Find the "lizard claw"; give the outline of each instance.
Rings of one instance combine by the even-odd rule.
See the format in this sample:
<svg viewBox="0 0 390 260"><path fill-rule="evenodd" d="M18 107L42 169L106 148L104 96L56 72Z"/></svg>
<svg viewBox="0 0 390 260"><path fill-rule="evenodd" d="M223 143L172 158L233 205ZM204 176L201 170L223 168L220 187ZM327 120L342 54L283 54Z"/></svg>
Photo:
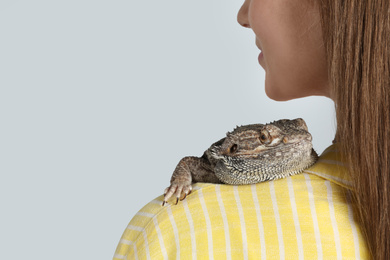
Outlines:
<svg viewBox="0 0 390 260"><path fill-rule="evenodd" d="M184 200L186 198L187 194L188 193L185 193L183 198L180 198L180 201Z"/></svg>
<svg viewBox="0 0 390 260"><path fill-rule="evenodd" d="M163 206L165 205L170 198L174 195L175 195L176 199L176 203L174 204L178 204L179 199L181 201L185 199L187 195L191 193L192 188L191 185L187 185L179 184L172 183L170 187L166 188L164 192L164 199Z"/></svg>

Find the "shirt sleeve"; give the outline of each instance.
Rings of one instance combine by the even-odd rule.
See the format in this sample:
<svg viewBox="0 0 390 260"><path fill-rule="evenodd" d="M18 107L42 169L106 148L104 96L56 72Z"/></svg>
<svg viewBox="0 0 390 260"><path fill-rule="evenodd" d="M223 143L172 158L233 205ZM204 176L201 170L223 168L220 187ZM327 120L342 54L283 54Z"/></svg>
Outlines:
<svg viewBox="0 0 390 260"><path fill-rule="evenodd" d="M312 174L304 173L283 179L251 185L234 186L230 185L198 183L194 185L193 192L184 200L175 205L171 200L168 205L162 206L163 197L161 196L150 202L135 215L125 230L118 245L113 259L267 259L368 259L368 252L351 203L349 190L333 182Z"/></svg>

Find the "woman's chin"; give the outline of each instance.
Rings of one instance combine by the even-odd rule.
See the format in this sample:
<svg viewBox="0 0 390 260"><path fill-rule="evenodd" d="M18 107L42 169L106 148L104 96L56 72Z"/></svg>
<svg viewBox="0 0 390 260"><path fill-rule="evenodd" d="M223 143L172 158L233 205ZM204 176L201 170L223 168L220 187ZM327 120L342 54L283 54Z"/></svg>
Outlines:
<svg viewBox="0 0 390 260"><path fill-rule="evenodd" d="M278 88L276 87L278 86L270 86L266 84L265 85L265 92L268 97L269 98L275 101L287 101L293 99L298 98L300 97L297 97L290 95L284 91Z"/></svg>

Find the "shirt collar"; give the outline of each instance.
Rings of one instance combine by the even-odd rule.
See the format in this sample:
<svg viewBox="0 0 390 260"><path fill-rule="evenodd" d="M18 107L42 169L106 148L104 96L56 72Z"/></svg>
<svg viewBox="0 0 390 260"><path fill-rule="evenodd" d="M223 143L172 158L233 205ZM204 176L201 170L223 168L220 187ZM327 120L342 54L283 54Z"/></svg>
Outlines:
<svg viewBox="0 0 390 260"><path fill-rule="evenodd" d="M341 158L337 144L333 144L326 149L324 151L320 156L317 162L311 167L305 170L304 172L315 175L330 181L346 188L352 189L352 184L351 177L345 164L341 159Z"/></svg>

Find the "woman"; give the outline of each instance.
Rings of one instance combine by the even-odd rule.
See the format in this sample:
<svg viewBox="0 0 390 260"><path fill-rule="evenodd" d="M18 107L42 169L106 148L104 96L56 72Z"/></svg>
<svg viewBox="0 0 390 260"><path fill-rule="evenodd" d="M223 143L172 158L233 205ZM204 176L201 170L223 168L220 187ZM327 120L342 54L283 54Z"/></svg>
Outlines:
<svg viewBox="0 0 390 260"><path fill-rule="evenodd" d="M352 259L359 258L390 259L389 218L390 155L388 137L390 133L389 91L390 5L387 0L362 1L358 0L290 0L246 0L238 14L238 22L243 26L252 29L256 36L256 44L261 51L259 62L266 72L265 91L270 98L276 100L288 100L313 95L326 96L334 100L337 114L337 125L336 144L324 152L318 163L301 174L278 181L248 186L238 186L198 184L196 191L176 206L160 207L161 197L147 205L135 216L123 235L114 257L119 259L148 258L223 258L242 259L246 258L333 259Z"/></svg>
<svg viewBox="0 0 390 260"><path fill-rule="evenodd" d="M283 1L273 1L249 0L244 3L238 16L239 23L245 27L252 28L257 37L257 44L265 53L258 58L267 75L265 85L268 96L276 100L285 100L312 95L321 95L331 97L336 104L337 124L337 133L336 140L339 144L348 166L355 192L353 193L360 219L362 228L368 243L373 259L390 259L390 214L389 210L390 196L390 145L387 138L390 132L389 100L390 96L390 70L389 66L390 52L390 5L388 0L358 1L353 0Z"/></svg>

